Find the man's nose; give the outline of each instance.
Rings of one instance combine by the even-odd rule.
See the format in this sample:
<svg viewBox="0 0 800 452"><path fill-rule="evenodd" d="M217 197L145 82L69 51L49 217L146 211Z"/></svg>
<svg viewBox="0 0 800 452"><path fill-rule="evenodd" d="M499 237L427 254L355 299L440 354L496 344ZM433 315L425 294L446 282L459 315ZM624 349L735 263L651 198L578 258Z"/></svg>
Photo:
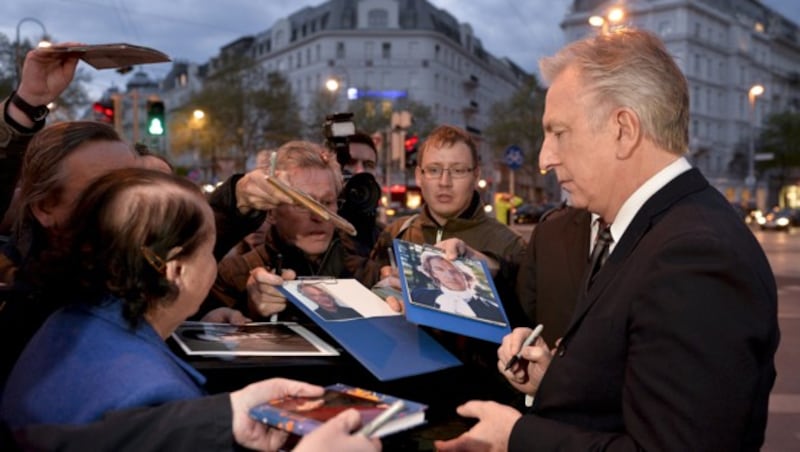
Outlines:
<svg viewBox="0 0 800 452"><path fill-rule="evenodd" d="M543 174L550 170L557 164L557 160L555 154L552 150L547 137L545 137L540 150L539 157L539 170Z"/></svg>

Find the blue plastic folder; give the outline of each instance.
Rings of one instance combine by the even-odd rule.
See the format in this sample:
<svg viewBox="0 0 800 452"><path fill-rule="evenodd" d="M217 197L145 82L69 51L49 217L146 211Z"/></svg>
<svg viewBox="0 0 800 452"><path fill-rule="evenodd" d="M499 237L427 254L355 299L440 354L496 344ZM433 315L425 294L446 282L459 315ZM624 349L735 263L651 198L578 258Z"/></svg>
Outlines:
<svg viewBox="0 0 800 452"><path fill-rule="evenodd" d="M422 265L422 256L432 254L444 255L441 251L429 245L423 245L395 239L393 243L394 252L400 277L405 307L406 318L411 322L500 344L504 336L511 332L510 325L485 262L473 259L457 258L457 268L470 274L473 279L473 290L481 300L485 300L485 306L491 306L494 313L493 317L480 317L478 310L478 315L472 316L450 312L438 305L438 296L442 293Z"/></svg>
<svg viewBox="0 0 800 452"><path fill-rule="evenodd" d="M295 304L379 380L386 381L432 372L460 365L460 361L429 335L415 324L409 322L401 315L359 318L346 320L327 321L316 314L294 294L282 286L280 290ZM377 302L384 303L380 298L375 295Z"/></svg>

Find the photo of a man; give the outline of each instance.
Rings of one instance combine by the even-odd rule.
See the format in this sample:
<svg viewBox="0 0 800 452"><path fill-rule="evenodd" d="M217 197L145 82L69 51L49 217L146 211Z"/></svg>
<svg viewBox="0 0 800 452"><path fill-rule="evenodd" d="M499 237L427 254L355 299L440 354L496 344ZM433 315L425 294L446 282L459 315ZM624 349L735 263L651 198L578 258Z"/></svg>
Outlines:
<svg viewBox="0 0 800 452"><path fill-rule="evenodd" d="M473 270L463 262L449 260L439 253L429 250L424 250L419 257L420 264L416 269L428 278L434 287L424 285L413 288L410 295L410 302L457 315L502 325L507 323L502 313L497 300L491 299L477 290L478 280Z"/></svg>
<svg viewBox="0 0 800 452"><path fill-rule="evenodd" d="M300 283L297 287L298 292L315 305L314 312L325 320L349 320L363 317L359 312L347 306L324 288L321 284Z"/></svg>

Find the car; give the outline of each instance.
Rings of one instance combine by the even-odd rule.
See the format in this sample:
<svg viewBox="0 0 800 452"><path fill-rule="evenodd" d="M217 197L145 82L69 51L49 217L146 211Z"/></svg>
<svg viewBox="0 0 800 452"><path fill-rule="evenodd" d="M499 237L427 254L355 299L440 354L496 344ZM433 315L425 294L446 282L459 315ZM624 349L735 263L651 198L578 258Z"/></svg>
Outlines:
<svg viewBox="0 0 800 452"><path fill-rule="evenodd" d="M514 213L513 220L515 224L537 224L543 214L557 206L557 204L551 203L544 203L542 204L523 204L514 209Z"/></svg>
<svg viewBox="0 0 800 452"><path fill-rule="evenodd" d="M758 223L761 230L787 230L794 226L800 226L800 209L786 208L781 208L775 207L774 209L762 217L758 218Z"/></svg>

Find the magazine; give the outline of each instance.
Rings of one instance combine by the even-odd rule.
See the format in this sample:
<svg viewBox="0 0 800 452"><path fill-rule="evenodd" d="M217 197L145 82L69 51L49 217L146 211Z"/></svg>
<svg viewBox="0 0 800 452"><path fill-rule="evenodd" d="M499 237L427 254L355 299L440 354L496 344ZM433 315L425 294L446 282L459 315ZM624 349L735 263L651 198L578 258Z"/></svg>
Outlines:
<svg viewBox="0 0 800 452"><path fill-rule="evenodd" d="M425 412L427 406L419 403L342 384L336 384L326 387L325 393L319 397L287 397L274 400L251 409L250 416L255 419L270 426L302 436L312 431L327 420L352 407L360 412L363 425L367 425L392 405L402 400L402 408L374 431L371 436L381 437L417 426L425 423Z"/></svg>
<svg viewBox="0 0 800 452"><path fill-rule="evenodd" d="M236 325L217 323L187 321L180 325L172 335L183 351L188 355L225 356L335 356L339 355L337 350L307 329L293 322L271 322Z"/></svg>

